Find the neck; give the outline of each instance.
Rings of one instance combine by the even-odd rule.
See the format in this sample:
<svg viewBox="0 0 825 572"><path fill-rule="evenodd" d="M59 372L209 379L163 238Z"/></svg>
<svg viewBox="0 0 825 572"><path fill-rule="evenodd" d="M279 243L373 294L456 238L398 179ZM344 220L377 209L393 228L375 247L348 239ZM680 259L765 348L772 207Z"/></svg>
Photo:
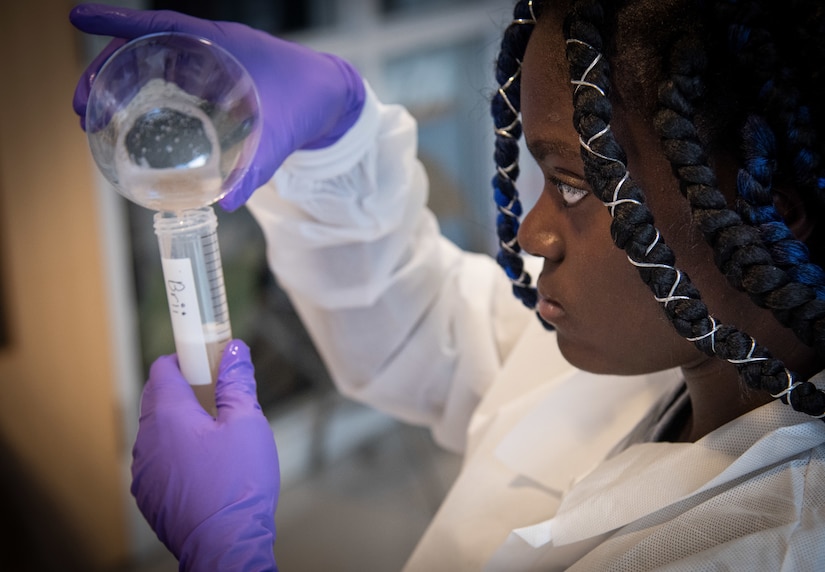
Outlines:
<svg viewBox="0 0 825 572"><path fill-rule="evenodd" d="M679 440L693 442L730 421L775 399L766 392L748 388L740 379L737 370L732 364L717 358L708 357L703 354L694 363L682 366L683 375L691 398L692 412L681 431ZM772 353L792 371L806 379L823 369L823 363L812 349L799 342L794 335L771 320L767 320L756 326L749 328L755 331L758 339L768 340Z"/></svg>
<svg viewBox="0 0 825 572"><path fill-rule="evenodd" d="M723 360L704 356L698 363L681 367L691 400L691 413L686 419L677 439L678 441L693 442L738 417L773 400L771 396L764 392L749 389L740 381L736 368Z"/></svg>

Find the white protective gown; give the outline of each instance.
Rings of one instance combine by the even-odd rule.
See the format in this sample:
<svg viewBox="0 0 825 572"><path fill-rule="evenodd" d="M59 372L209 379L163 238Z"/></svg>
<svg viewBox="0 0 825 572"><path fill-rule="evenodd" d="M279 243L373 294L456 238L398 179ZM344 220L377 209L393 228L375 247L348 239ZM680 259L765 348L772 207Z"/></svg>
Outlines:
<svg viewBox="0 0 825 572"><path fill-rule="evenodd" d="M753 411L692 444L642 442L680 386L676 371L637 377L594 376L574 369L562 360L553 337L512 295L509 282L491 257L463 252L441 235L434 217L426 208L427 179L416 155L416 124L402 107L381 105L370 90L362 117L344 137L328 149L295 153L248 205L266 235L269 263L311 334L340 391L411 423L429 426L439 444L466 455L460 475L407 564L407 571L522 570L825 570L825 425L776 402Z"/></svg>

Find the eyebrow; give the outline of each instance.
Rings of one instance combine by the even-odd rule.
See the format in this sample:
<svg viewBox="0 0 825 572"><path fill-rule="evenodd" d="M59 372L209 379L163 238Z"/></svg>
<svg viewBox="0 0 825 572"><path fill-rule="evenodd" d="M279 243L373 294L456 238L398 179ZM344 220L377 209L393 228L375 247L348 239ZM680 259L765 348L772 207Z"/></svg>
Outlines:
<svg viewBox="0 0 825 572"><path fill-rule="evenodd" d="M535 159L540 162L549 156L555 156L562 159L573 160L580 158L580 150L579 146L572 147L568 144L558 139L538 139L527 143L528 150Z"/></svg>

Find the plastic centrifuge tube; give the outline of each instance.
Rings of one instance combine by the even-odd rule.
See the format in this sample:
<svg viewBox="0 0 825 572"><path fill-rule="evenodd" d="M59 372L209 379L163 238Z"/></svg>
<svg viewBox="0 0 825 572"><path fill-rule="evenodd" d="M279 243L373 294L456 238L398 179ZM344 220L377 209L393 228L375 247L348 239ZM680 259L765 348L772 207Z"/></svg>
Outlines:
<svg viewBox="0 0 825 572"><path fill-rule="evenodd" d="M175 344L181 371L192 387L204 408L215 415L214 387L223 350L232 336L217 235L217 218L211 206L176 213L163 211L154 214L154 227L159 243L162 266Z"/></svg>
<svg viewBox="0 0 825 572"><path fill-rule="evenodd" d="M86 117L86 129L92 154L102 173L120 194L137 204L155 211L154 226L158 241L175 345L181 372L193 388L201 404L210 414L216 415L214 388L224 347L232 337L217 236L217 216L210 206L237 182L250 165L256 151L262 128L259 100L252 77L234 57L214 43L195 36L172 32L147 35L130 41L114 52L97 74L90 88Z"/></svg>

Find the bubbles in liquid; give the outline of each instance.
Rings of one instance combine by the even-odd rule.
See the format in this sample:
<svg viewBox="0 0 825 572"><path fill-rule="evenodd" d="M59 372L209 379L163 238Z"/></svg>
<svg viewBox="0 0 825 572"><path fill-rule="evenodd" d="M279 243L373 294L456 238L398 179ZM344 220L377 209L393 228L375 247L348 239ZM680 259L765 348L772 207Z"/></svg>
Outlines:
<svg viewBox="0 0 825 572"><path fill-rule="evenodd" d="M147 83L124 110L117 112L123 115L115 152L115 168L121 190L139 204L154 210L178 211L209 205L221 194L220 147L214 126L200 106L203 102L173 84L155 78Z"/></svg>
<svg viewBox="0 0 825 572"><path fill-rule="evenodd" d="M174 168L192 168L204 165L208 162L213 150L213 146L207 137L201 120L173 109L164 107L152 110L141 116L135 121L125 138L125 146L132 162L143 167L155 169Z"/></svg>

